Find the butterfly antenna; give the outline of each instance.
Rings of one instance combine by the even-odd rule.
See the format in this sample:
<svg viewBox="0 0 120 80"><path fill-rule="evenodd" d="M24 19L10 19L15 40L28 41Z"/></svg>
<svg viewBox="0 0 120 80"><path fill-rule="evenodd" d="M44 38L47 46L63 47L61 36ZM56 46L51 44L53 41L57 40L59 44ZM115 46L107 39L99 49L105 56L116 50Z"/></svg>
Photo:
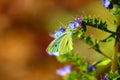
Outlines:
<svg viewBox="0 0 120 80"><path fill-rule="evenodd" d="M85 11L82 11L82 16L86 16L87 14L86 15Z"/></svg>
<svg viewBox="0 0 120 80"><path fill-rule="evenodd" d="M61 22L61 21L57 20L58 23L62 26L67 26L65 25Z"/></svg>
<svg viewBox="0 0 120 80"><path fill-rule="evenodd" d="M76 17L78 16L72 16L70 17L74 20L76 20Z"/></svg>

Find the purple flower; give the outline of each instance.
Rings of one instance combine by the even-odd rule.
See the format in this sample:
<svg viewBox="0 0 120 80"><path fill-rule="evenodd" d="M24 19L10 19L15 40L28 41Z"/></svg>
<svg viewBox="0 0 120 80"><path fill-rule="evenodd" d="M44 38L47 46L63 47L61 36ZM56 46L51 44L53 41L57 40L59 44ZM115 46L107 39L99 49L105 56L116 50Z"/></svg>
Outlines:
<svg viewBox="0 0 120 80"><path fill-rule="evenodd" d="M54 38L56 38L60 36L63 32L59 31L56 31L54 35Z"/></svg>
<svg viewBox="0 0 120 80"><path fill-rule="evenodd" d="M109 78L105 77L101 80L111 80Z"/></svg>
<svg viewBox="0 0 120 80"><path fill-rule="evenodd" d="M65 28L61 27L60 27L59 31L64 32L65 32Z"/></svg>
<svg viewBox="0 0 120 80"><path fill-rule="evenodd" d="M59 37L64 31L65 33L65 28L61 27L58 31L55 32L54 37L55 38Z"/></svg>
<svg viewBox="0 0 120 80"><path fill-rule="evenodd" d="M77 22L70 22L69 25L70 28L73 29L79 26L79 23Z"/></svg>
<svg viewBox="0 0 120 80"><path fill-rule="evenodd" d="M92 70L97 68L96 67L95 65L89 65L88 67L88 71L94 71Z"/></svg>
<svg viewBox="0 0 120 80"><path fill-rule="evenodd" d="M65 66L64 67L57 70L56 73L61 76L65 76L71 72L71 66L69 65Z"/></svg>
<svg viewBox="0 0 120 80"><path fill-rule="evenodd" d="M104 7L109 8L111 3L110 0L103 0L102 4L103 4Z"/></svg>
<svg viewBox="0 0 120 80"><path fill-rule="evenodd" d="M47 53L51 56L59 56L59 52L49 52Z"/></svg>
<svg viewBox="0 0 120 80"><path fill-rule="evenodd" d="M80 18L76 18L76 23L77 21L80 25L82 23L82 19Z"/></svg>

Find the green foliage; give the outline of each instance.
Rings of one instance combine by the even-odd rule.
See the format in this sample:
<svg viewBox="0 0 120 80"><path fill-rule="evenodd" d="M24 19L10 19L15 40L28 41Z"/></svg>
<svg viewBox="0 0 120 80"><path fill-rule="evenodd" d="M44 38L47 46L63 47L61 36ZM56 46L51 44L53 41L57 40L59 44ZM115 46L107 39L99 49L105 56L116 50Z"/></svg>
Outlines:
<svg viewBox="0 0 120 80"><path fill-rule="evenodd" d="M96 65L97 65L97 70L96 68L97 73L102 73L107 70L110 70L111 62L111 60L109 59L106 59L98 61Z"/></svg>
<svg viewBox="0 0 120 80"><path fill-rule="evenodd" d="M64 54L59 54L61 55L56 58L61 62L71 61L72 63L78 66L83 65L85 61L85 58L84 57L80 58L79 58L77 54L71 53L68 53Z"/></svg>
<svg viewBox="0 0 120 80"><path fill-rule="evenodd" d="M97 18L87 17L83 17L83 19L82 19L84 23L83 24L96 28L106 31L107 31L107 23L102 21L101 19Z"/></svg>
<svg viewBox="0 0 120 80"><path fill-rule="evenodd" d="M119 53L117 60L119 67L120 65L120 55Z"/></svg>
<svg viewBox="0 0 120 80"><path fill-rule="evenodd" d="M100 53L100 54L104 54L104 56L108 57L100 49L99 43L104 41L105 42L106 39L106 42L107 42L107 39L110 39L112 37L116 35L112 35L102 41L100 40L101 41L94 39L89 36L86 35L85 31L83 31L83 29L74 31L74 35L79 39L81 40L84 40L91 48ZM109 58L109 57L108 58Z"/></svg>
<svg viewBox="0 0 120 80"><path fill-rule="evenodd" d="M62 78L65 80L81 80L79 75L77 73L73 72L70 73Z"/></svg>
<svg viewBox="0 0 120 80"><path fill-rule="evenodd" d="M120 12L120 5L114 5L115 9L114 13L112 14L114 15L118 15Z"/></svg>
<svg viewBox="0 0 120 80"><path fill-rule="evenodd" d="M112 34L106 38L100 41L103 42L109 42L113 40L114 39L116 39L116 35L114 34Z"/></svg>
<svg viewBox="0 0 120 80"><path fill-rule="evenodd" d="M120 78L120 75L117 73L113 73L111 72L106 75L106 76L112 80L120 80L117 78Z"/></svg>

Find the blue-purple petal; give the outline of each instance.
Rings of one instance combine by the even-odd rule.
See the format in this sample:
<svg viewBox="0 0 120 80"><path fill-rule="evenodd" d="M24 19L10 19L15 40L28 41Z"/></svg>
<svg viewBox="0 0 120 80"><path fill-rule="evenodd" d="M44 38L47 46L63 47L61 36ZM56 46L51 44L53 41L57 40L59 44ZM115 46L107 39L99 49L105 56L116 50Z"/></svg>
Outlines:
<svg viewBox="0 0 120 80"><path fill-rule="evenodd" d="M95 70L96 66L94 65L89 65L87 69L89 70L87 71L93 71L94 68Z"/></svg>
<svg viewBox="0 0 120 80"><path fill-rule="evenodd" d="M59 37L61 34L65 32L65 28L63 27L62 27L57 31L55 32L54 37L55 38Z"/></svg>
<svg viewBox="0 0 120 80"><path fill-rule="evenodd" d="M103 0L102 4L103 4L104 7L108 8L109 7L111 3L110 0Z"/></svg>
<svg viewBox="0 0 120 80"><path fill-rule="evenodd" d="M80 18L76 18L76 23L77 21L80 25L82 23L82 19Z"/></svg>
<svg viewBox="0 0 120 80"><path fill-rule="evenodd" d="M79 23L77 22L70 22L69 25L70 28L73 29L79 26Z"/></svg>
<svg viewBox="0 0 120 80"><path fill-rule="evenodd" d="M60 36L63 32L59 31L56 31L55 35L54 33L54 38L56 38Z"/></svg>
<svg viewBox="0 0 120 80"><path fill-rule="evenodd" d="M59 52L49 52L47 53L51 56L59 56Z"/></svg>
<svg viewBox="0 0 120 80"><path fill-rule="evenodd" d="M70 73L71 71L71 66L69 65L65 66L64 67L57 70L56 73L61 76L64 76Z"/></svg>
<svg viewBox="0 0 120 80"><path fill-rule="evenodd" d="M65 32L65 28L64 27L60 27L59 31L61 32Z"/></svg>
<svg viewBox="0 0 120 80"><path fill-rule="evenodd" d="M101 80L111 80L109 78L105 77Z"/></svg>

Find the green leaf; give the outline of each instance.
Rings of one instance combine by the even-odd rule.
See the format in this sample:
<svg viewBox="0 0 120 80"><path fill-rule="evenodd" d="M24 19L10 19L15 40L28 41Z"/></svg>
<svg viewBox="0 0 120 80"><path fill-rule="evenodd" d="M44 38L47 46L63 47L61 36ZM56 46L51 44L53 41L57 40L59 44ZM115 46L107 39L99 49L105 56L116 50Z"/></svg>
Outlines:
<svg viewBox="0 0 120 80"><path fill-rule="evenodd" d="M57 56L57 60L63 63L64 61L65 63L68 59L68 57L64 54L59 54L61 55Z"/></svg>
<svg viewBox="0 0 120 80"><path fill-rule="evenodd" d="M105 66L109 64L110 62L111 64L111 60L109 59L104 59L106 60L102 60L99 64L96 65L99 66Z"/></svg>
<svg viewBox="0 0 120 80"><path fill-rule="evenodd" d="M114 5L114 11L113 15L117 15L120 14L120 5Z"/></svg>
<svg viewBox="0 0 120 80"><path fill-rule="evenodd" d="M104 60L103 60L98 63L97 64L97 68L96 69L98 73L104 72L105 70L110 68L111 62L111 60L110 59L106 59Z"/></svg>
<svg viewBox="0 0 120 80"><path fill-rule="evenodd" d="M113 73L111 72L107 74L106 77L110 78L112 80L120 80L117 78L120 78L120 77L118 73Z"/></svg>
<svg viewBox="0 0 120 80"><path fill-rule="evenodd" d="M113 79L114 80L120 80L120 76L117 75L117 78Z"/></svg>
<svg viewBox="0 0 120 80"><path fill-rule="evenodd" d="M100 19L99 18L87 17L83 17L82 19L83 21L83 25L82 23L83 29L85 26L85 29L87 25L98 29L102 30L106 32L112 33L116 33L114 32L113 32L109 30L108 30L107 26L107 22L105 20L104 22Z"/></svg>
<svg viewBox="0 0 120 80"><path fill-rule="evenodd" d="M74 72L70 72L70 73L62 78L65 80L81 80L81 79L78 74Z"/></svg>
<svg viewBox="0 0 120 80"><path fill-rule="evenodd" d="M116 35L114 34L112 34L106 38L102 40L99 41L104 42L109 42L113 40L114 39L116 39Z"/></svg>
<svg viewBox="0 0 120 80"><path fill-rule="evenodd" d="M105 22L101 22L103 21L98 18L87 17L83 17L83 21L85 24L90 26L96 28L106 31L107 29L107 23Z"/></svg>
<svg viewBox="0 0 120 80"><path fill-rule="evenodd" d="M118 55L117 60L119 67L120 65L120 55Z"/></svg>

